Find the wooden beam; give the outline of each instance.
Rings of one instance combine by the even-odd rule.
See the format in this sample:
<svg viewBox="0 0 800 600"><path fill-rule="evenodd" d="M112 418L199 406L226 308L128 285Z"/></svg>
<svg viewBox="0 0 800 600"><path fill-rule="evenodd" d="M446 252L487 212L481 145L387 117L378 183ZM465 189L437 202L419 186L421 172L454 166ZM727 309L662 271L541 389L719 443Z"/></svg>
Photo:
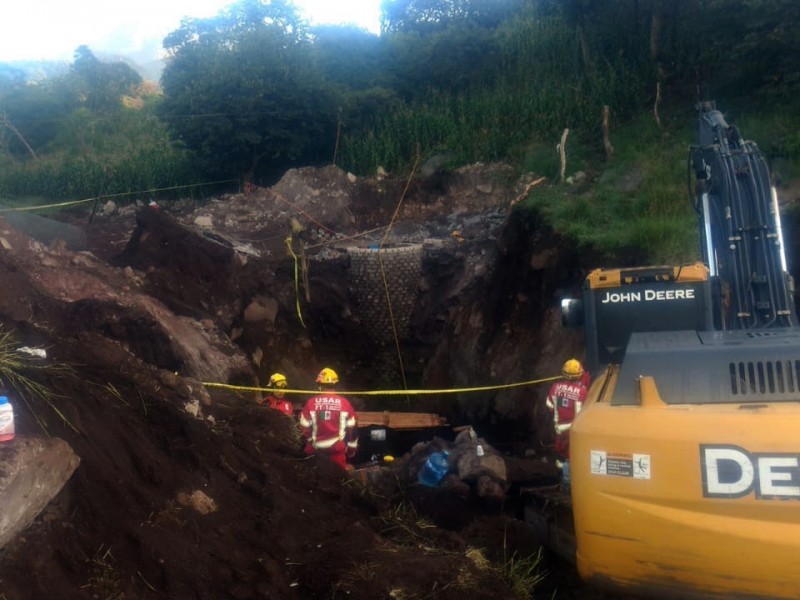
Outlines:
<svg viewBox="0 0 800 600"><path fill-rule="evenodd" d="M374 426L381 426L393 429L412 429L447 426L447 422L445 418L435 414L429 413L412 413L381 411L357 411L359 427Z"/></svg>

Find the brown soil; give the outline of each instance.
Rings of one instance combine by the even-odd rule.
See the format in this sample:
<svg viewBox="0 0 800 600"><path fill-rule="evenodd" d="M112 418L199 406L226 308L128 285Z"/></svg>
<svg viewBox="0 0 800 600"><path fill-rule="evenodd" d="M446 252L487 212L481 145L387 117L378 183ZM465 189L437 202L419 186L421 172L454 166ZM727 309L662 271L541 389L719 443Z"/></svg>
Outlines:
<svg viewBox="0 0 800 600"><path fill-rule="evenodd" d="M22 318L13 320L18 334L28 345L47 345L52 362L69 367L46 378L57 397L17 403L17 435L53 435L67 440L82 462L67 485L35 523L1 551L0 592L7 599L48 598L278 598L492 598L525 598L529 592L514 589L498 568L537 554L541 550L531 530L520 520L519 498L511 492L504 504L482 502L471 489L435 490L420 487L402 476L404 460L383 471L379 486L369 486L325 460L303 456L292 420L253 405L252 399L213 390L202 419L187 416L181 379L138 358L115 338L142 334L134 324L119 324L123 331L105 335L75 327L75 312L64 312L49 333ZM88 232L91 252L106 261L119 256L134 232L134 220L130 217L95 221ZM182 307L189 312L199 276L185 255L159 290L183 293ZM574 571L545 557L540 568L554 572L530 597L551 597L555 587L572 594ZM4 277L4 295L23 298L31 293L20 278ZM217 509L205 515L186 499L201 491Z"/></svg>

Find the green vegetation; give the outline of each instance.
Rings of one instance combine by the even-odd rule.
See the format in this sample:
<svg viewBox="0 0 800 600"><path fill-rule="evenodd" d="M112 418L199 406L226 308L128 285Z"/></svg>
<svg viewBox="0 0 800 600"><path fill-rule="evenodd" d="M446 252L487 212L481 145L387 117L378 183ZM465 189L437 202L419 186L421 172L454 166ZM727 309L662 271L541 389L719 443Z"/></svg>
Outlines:
<svg viewBox="0 0 800 600"><path fill-rule="evenodd" d="M796 99L800 90L800 4L793 0L637 0L384 0L381 37L350 27L309 27L288 0L237 0L211 19L187 19L163 41L169 56L158 89L123 62L102 63L83 45L68 70L34 81L12 65L0 65L0 197L42 196L52 200L110 196L122 198L187 192L179 186L213 181L271 183L291 166L334 164L358 174L372 174L379 166L400 176L435 154L446 154L450 165L503 160L549 180L534 190L519 210L534 210L578 245L619 263L688 261L696 257L694 214L687 197L685 161L694 137L694 102L711 98L764 150L782 181L800 174L800 126ZM566 174L573 183L560 183L560 156L553 150L568 127ZM601 133L602 107L608 107L612 161L605 156Z"/></svg>
<svg viewBox="0 0 800 600"><path fill-rule="evenodd" d="M78 431L55 404L56 394L47 386L39 382L41 373L45 372L51 376L59 376L71 372L67 365L59 364L44 364L35 357L21 350L17 338L9 331L0 326L0 381L10 389L15 390L43 431L47 434L47 428L45 422L33 408L32 401L36 399L43 401L62 421L74 431Z"/></svg>
<svg viewBox="0 0 800 600"><path fill-rule="evenodd" d="M528 598L533 597L536 586L543 581L548 573L541 568L542 552L541 547L538 553L529 556L521 557L515 553L505 556L503 561L499 568L499 572L514 593L521 598Z"/></svg>

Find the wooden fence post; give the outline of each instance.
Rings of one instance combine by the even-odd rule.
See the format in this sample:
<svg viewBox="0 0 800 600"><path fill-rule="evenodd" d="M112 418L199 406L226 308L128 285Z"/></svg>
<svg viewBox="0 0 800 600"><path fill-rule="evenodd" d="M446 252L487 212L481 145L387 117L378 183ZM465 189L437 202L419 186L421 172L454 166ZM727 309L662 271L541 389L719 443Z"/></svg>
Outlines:
<svg viewBox="0 0 800 600"><path fill-rule="evenodd" d="M602 120L603 142L607 161L611 161L613 159L614 149L610 141L609 132L609 119L610 109L608 105L604 105L602 111Z"/></svg>
<svg viewBox="0 0 800 600"><path fill-rule="evenodd" d="M660 82L657 82L656 89L656 97L654 103L653 111L657 125L658 125L659 129L662 127L660 119L658 110L661 99L661 91Z"/></svg>

